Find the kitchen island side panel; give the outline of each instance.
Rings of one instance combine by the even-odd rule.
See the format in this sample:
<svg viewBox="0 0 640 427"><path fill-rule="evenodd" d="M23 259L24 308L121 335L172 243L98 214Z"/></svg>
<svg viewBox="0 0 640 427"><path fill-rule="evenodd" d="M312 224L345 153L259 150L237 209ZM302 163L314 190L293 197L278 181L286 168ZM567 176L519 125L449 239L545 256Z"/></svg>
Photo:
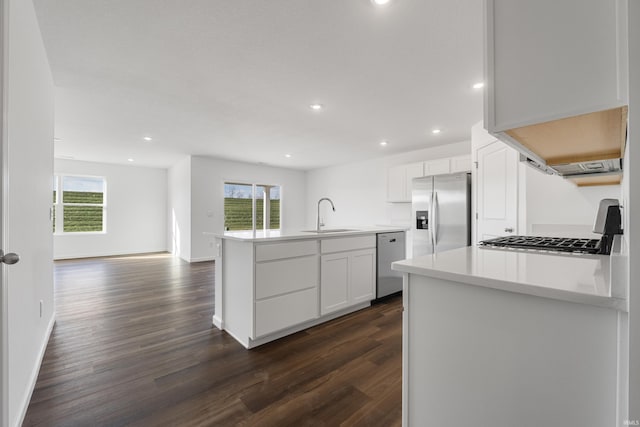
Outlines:
<svg viewBox="0 0 640 427"><path fill-rule="evenodd" d="M245 346L249 347L249 338L252 333L253 325L254 259L254 245L250 242L235 241L226 239L224 243L224 250L222 258L223 264L222 272L223 326L226 331Z"/></svg>
<svg viewBox="0 0 640 427"><path fill-rule="evenodd" d="M407 382L403 398L404 426L432 425L441 427L465 425L500 427L517 426L525 427L552 426L598 427L614 425L616 419L617 361L617 310L508 292L413 274L405 274L405 341L403 381Z"/></svg>

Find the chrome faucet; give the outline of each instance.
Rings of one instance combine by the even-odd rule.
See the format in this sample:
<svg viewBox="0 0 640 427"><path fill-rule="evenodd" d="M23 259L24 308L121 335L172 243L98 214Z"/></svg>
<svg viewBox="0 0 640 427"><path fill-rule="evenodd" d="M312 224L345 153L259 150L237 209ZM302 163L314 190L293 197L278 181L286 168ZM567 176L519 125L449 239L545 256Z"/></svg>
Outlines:
<svg viewBox="0 0 640 427"><path fill-rule="evenodd" d="M321 202L325 200L329 202L331 205L333 211L335 212L335 207L331 199L325 197L320 199L319 198L317 209L317 224L316 231L319 232L321 231L321 225L325 224L321 224L320 215L320 206Z"/></svg>

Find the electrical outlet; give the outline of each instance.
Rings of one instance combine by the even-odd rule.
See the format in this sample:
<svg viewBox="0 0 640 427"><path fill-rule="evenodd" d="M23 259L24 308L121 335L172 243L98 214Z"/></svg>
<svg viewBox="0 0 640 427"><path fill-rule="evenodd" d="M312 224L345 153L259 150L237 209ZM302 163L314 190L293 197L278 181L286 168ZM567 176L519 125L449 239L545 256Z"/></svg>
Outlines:
<svg viewBox="0 0 640 427"><path fill-rule="evenodd" d="M43 304L44 304L43 300L40 300L39 303L39 315L41 319L43 315Z"/></svg>

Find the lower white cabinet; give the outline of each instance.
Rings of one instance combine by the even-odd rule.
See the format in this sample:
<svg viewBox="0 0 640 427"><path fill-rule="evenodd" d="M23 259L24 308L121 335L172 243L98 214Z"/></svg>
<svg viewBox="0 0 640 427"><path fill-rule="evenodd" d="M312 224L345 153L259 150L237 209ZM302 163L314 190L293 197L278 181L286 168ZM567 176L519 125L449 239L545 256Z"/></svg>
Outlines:
<svg viewBox="0 0 640 427"><path fill-rule="evenodd" d="M256 245L256 259L267 259L264 261L255 263L254 313L254 325L252 338L255 339L318 317L318 254L294 257L290 257L307 246L307 253L317 252L318 245L317 241L306 241L302 242L281 243L273 245Z"/></svg>
<svg viewBox="0 0 640 427"><path fill-rule="evenodd" d="M220 326L247 348L251 348L336 317L365 307L375 296L376 234L350 236L304 239L271 242L258 242L224 239L222 265L215 268L220 271L222 282L220 295L216 295L216 315L220 320Z"/></svg>
<svg viewBox="0 0 640 427"><path fill-rule="evenodd" d="M267 299L261 300L255 302L255 338L261 337L312 319L317 318L317 288L312 288Z"/></svg>
<svg viewBox="0 0 640 427"><path fill-rule="evenodd" d="M324 315L361 303L370 301L375 298L375 287L376 251L374 247L363 249L325 254L321 255L320 308L320 314ZM354 241L361 246L372 246L372 241ZM344 247L354 246L352 242L345 238ZM372 237L373 247L375 244L375 237Z"/></svg>

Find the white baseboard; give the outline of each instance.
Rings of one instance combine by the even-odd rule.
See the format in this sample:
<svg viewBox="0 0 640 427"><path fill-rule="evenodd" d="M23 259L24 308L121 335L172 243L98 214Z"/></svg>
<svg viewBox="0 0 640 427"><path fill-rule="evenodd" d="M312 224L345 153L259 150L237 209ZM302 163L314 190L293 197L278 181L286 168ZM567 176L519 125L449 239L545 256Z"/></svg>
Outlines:
<svg viewBox="0 0 640 427"><path fill-rule="evenodd" d="M19 427L23 424L28 408L37 380L46 350L53 328L55 324L56 314L54 311L47 327L45 338L41 344L36 366L33 367L31 375L29 379L29 385L27 392L22 401L20 415L18 419L19 422L14 427Z"/></svg>
<svg viewBox="0 0 640 427"><path fill-rule="evenodd" d="M222 319L214 315L212 319L212 322L214 326L221 330L224 330L223 323Z"/></svg>
<svg viewBox="0 0 640 427"><path fill-rule="evenodd" d="M191 263L203 262L208 261L214 261L215 259L214 255L210 257L192 258L188 261Z"/></svg>
<svg viewBox="0 0 640 427"><path fill-rule="evenodd" d="M64 255L60 256L54 256L54 261L58 260L81 259L88 258L113 257L120 256L125 256L146 255L164 253L171 253L165 249L161 249L159 250L151 250L140 252L101 252L89 254Z"/></svg>

